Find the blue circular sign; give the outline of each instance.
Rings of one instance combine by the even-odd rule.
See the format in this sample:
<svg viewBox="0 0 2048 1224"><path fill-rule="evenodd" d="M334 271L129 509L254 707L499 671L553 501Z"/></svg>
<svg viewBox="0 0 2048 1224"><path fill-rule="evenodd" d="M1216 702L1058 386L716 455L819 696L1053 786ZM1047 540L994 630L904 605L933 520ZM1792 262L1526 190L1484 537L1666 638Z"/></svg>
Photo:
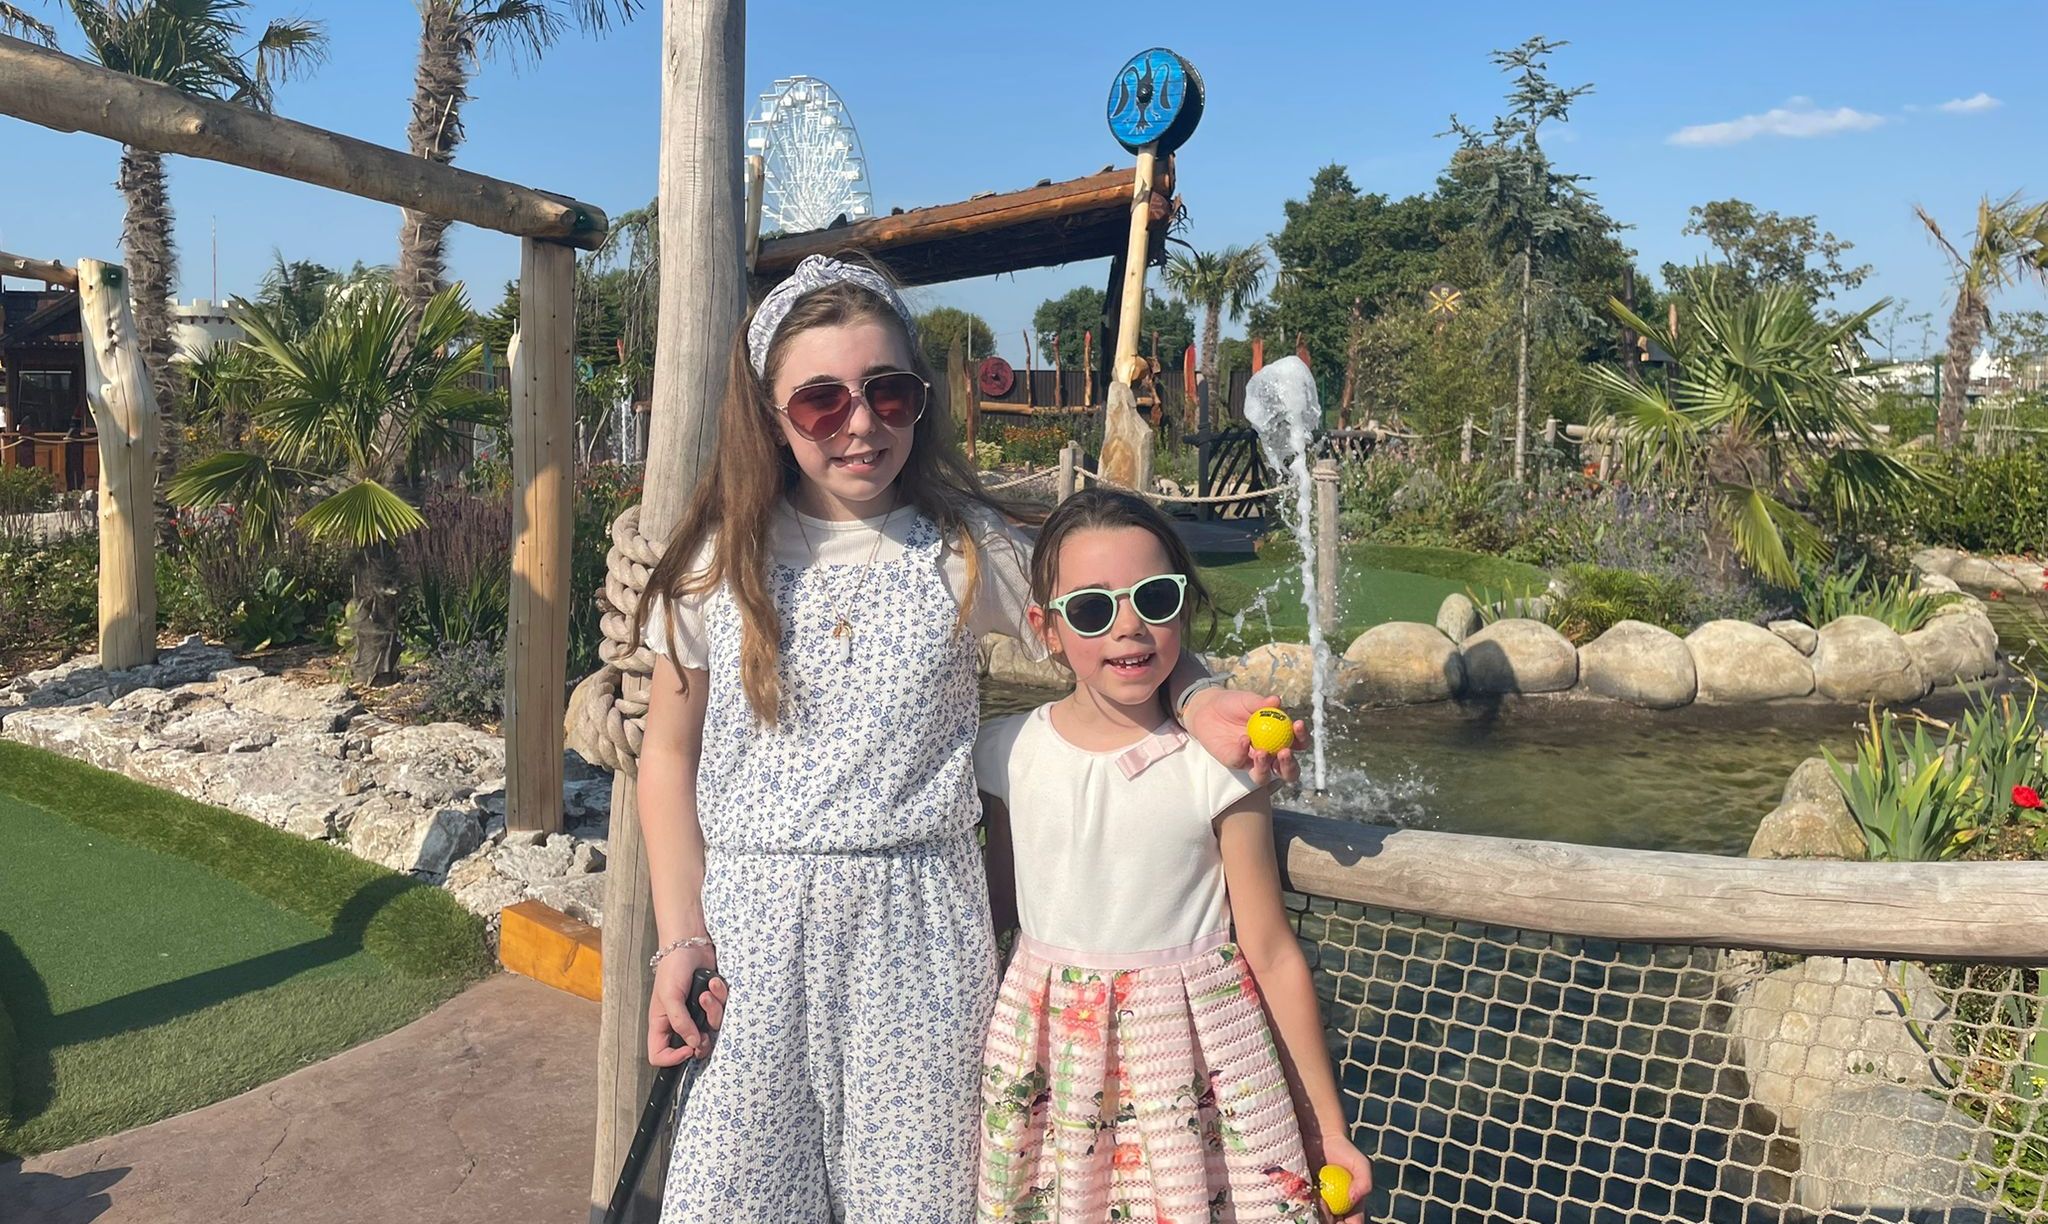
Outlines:
<svg viewBox="0 0 2048 1224"><path fill-rule="evenodd" d="M1159 154L1169 153L1191 136L1203 109L1203 90L1200 76L1184 58L1166 48L1153 48L1133 57L1118 72L1109 92L1107 116L1112 133L1126 149L1136 153L1148 145L1157 145Z"/></svg>

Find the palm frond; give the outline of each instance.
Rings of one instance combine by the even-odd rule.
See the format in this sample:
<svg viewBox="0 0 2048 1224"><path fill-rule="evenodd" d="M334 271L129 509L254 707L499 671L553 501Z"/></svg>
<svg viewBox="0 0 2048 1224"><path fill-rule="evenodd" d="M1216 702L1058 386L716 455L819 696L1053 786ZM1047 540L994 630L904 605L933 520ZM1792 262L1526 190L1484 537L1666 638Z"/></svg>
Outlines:
<svg viewBox="0 0 2048 1224"><path fill-rule="evenodd" d="M174 504L190 508L233 506L239 513L244 539L274 539L281 530L289 500L302 481L303 473L274 464L263 456L247 451L228 451L215 454L184 468L168 485L165 493Z"/></svg>
<svg viewBox="0 0 2048 1224"><path fill-rule="evenodd" d="M1757 486L1715 481L1713 511L1746 565L1762 576L1785 587L1796 586L1801 570L1815 568L1826 561L1830 551L1818 528L1792 509Z"/></svg>
<svg viewBox="0 0 2048 1224"><path fill-rule="evenodd" d="M418 511L397 494L375 480L358 481L319 502L297 517L294 524L314 540L340 542L359 547L391 542L427 525Z"/></svg>
<svg viewBox="0 0 2048 1224"><path fill-rule="evenodd" d="M54 29L15 4L0 0L0 33L6 33L29 39L55 49L58 45Z"/></svg>

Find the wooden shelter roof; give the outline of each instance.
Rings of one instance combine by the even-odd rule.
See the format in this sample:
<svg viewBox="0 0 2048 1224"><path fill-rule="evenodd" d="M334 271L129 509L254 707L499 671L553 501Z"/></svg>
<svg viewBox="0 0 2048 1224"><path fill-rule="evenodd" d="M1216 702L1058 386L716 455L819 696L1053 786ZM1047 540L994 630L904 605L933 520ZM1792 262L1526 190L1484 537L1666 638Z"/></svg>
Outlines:
<svg viewBox="0 0 2048 1224"><path fill-rule="evenodd" d="M855 248L868 252L905 285L923 285L1118 255L1128 243L1134 170L1129 167L1106 167L1095 174L1058 183L1043 182L1021 191L984 194L958 203L908 210L812 232L762 239L755 268L756 281L768 285L787 275L803 257Z"/></svg>

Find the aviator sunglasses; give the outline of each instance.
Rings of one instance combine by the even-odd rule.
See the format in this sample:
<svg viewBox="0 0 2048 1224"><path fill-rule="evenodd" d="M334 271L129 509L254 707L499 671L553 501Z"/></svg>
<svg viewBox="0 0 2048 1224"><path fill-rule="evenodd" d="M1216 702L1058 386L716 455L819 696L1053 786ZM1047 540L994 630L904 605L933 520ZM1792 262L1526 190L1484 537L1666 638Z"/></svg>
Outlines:
<svg viewBox="0 0 2048 1224"><path fill-rule="evenodd" d="M1106 634L1115 622L1118 598L1129 596L1134 612L1149 624L1164 624L1178 617L1184 604L1187 576L1175 573L1155 575L1124 589L1082 588L1052 599L1047 605L1048 610L1058 614L1074 632L1083 637L1092 638Z"/></svg>
<svg viewBox="0 0 2048 1224"><path fill-rule="evenodd" d="M842 432L851 419L856 396L868 405L879 422L893 429L905 429L917 423L925 409L929 386L919 375L906 371L886 371L866 376L857 382L821 382L804 385L794 392L787 403L777 407L799 434L812 442L828 441Z"/></svg>

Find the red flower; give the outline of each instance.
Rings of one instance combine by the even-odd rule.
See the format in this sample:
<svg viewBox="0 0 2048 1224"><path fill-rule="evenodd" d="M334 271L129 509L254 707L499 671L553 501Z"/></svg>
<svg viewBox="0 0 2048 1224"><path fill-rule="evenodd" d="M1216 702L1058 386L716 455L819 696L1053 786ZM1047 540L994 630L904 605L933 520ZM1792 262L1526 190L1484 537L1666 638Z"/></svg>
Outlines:
<svg viewBox="0 0 2048 1224"><path fill-rule="evenodd" d="M2030 810L2041 810L2044 806L2043 799L2037 790L2029 786L2023 785L2018 785L2013 788L2011 798L2015 806Z"/></svg>
<svg viewBox="0 0 2048 1224"><path fill-rule="evenodd" d="M1120 1143L1115 1145L1112 1157L1112 1164L1115 1169L1123 1171L1133 1171L1142 1167L1143 1161L1142 1149L1138 1143Z"/></svg>

